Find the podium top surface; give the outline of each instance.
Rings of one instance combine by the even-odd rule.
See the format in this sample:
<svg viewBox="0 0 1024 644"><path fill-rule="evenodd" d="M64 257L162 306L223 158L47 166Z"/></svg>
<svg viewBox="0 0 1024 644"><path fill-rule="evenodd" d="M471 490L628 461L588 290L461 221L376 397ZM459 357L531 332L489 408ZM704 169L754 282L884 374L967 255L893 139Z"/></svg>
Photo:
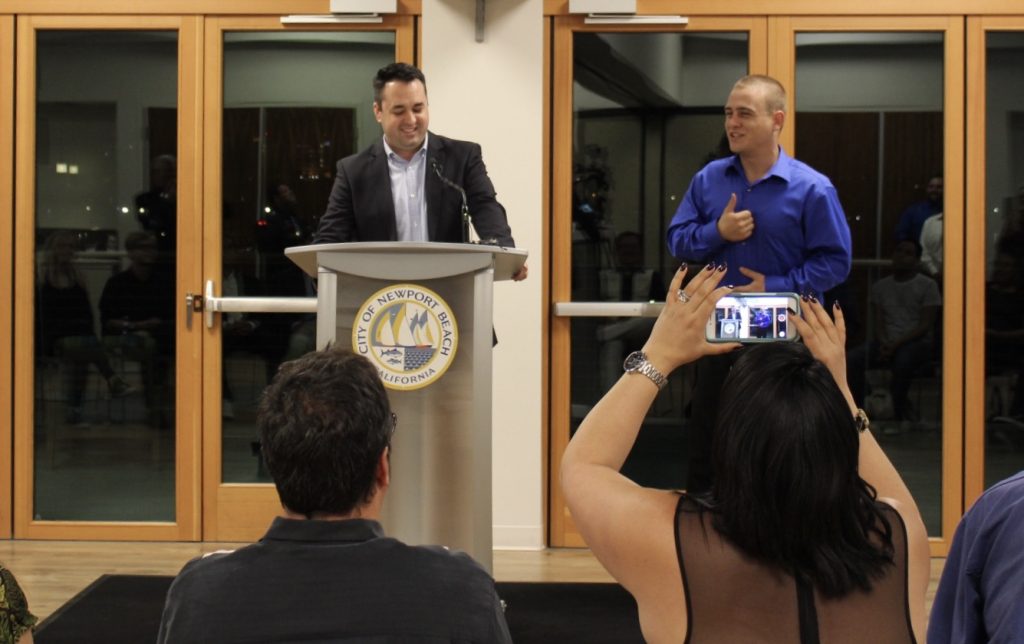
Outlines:
<svg viewBox="0 0 1024 644"><path fill-rule="evenodd" d="M413 255L432 254L491 254L494 264L494 281L510 279L524 264L528 256L528 250L480 244L425 242L347 242L298 246L285 249L285 254L306 273L315 278L318 274L318 254L323 253Z"/></svg>

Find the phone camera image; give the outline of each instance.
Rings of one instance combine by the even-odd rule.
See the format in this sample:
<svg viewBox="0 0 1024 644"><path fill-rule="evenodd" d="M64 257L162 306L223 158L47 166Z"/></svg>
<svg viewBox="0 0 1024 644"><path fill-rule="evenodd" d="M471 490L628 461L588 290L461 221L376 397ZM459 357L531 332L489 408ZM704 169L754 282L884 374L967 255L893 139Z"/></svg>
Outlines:
<svg viewBox="0 0 1024 644"><path fill-rule="evenodd" d="M708 340L728 342L765 342L795 339L795 333L791 333L789 322L790 309L799 310L799 300L795 294L785 293L744 293L724 297L717 303L716 308L708 324L707 335Z"/></svg>

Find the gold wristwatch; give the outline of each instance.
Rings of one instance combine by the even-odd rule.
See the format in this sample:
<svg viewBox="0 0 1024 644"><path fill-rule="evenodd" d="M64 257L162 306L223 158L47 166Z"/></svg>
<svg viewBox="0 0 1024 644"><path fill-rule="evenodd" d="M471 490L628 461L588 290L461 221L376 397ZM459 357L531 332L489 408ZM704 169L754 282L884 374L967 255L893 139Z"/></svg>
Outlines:
<svg viewBox="0 0 1024 644"><path fill-rule="evenodd" d="M854 416L856 426L859 432L864 432L870 428L870 422L868 417L864 410L860 408L858 408Z"/></svg>
<svg viewBox="0 0 1024 644"><path fill-rule="evenodd" d="M667 383L667 378L650 363L646 355L643 351L634 351L627 356L623 364L623 367L626 373L639 373L648 377L651 381L655 383L659 390L665 387Z"/></svg>

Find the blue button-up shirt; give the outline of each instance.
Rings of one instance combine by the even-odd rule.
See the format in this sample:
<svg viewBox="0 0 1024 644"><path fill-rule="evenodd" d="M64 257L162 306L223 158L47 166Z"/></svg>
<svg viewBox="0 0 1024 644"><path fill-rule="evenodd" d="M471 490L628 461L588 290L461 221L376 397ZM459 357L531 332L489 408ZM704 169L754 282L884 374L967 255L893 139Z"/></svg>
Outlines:
<svg viewBox="0 0 1024 644"><path fill-rule="evenodd" d="M395 212L397 235L398 241L429 241L425 196L424 192L426 167L427 141L426 136L422 146L408 162L394 152L385 139L384 148L387 156L391 188Z"/></svg>
<svg viewBox="0 0 1024 644"><path fill-rule="evenodd" d="M743 286L751 281L738 270L745 267L765 275L765 291L772 292L814 293L820 298L824 292L842 283L849 274L852 256L850 231L835 189L829 179L809 166L790 157L780 147L778 159L764 177L753 183L748 182L738 156L712 161L695 175L669 226L667 237L669 249L677 259L695 262L726 262L729 268L722 283ZM718 220L733 192L738 196L735 210L751 210L755 230L747 240L733 243L722 238L717 227Z"/></svg>

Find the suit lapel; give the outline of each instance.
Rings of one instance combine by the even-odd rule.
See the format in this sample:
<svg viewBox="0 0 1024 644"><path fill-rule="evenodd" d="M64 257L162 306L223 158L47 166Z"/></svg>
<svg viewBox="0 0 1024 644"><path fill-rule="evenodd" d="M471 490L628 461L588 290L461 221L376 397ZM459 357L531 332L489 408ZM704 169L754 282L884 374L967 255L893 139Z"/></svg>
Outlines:
<svg viewBox="0 0 1024 644"><path fill-rule="evenodd" d="M433 241L438 240L440 219L442 208L441 204L445 187L441 182L434 169L434 164L443 175L445 171L445 153L444 144L440 137L429 132L428 139L427 162L425 182L427 219L428 227L428 240Z"/></svg>
<svg viewBox="0 0 1024 644"><path fill-rule="evenodd" d="M374 202L371 212L380 213L375 218L379 235L372 236L382 240L397 241L397 232L396 215L394 205L388 161L382 138L379 138L372 148L372 157L370 161L372 172L382 177L384 190L374 190L372 198Z"/></svg>

